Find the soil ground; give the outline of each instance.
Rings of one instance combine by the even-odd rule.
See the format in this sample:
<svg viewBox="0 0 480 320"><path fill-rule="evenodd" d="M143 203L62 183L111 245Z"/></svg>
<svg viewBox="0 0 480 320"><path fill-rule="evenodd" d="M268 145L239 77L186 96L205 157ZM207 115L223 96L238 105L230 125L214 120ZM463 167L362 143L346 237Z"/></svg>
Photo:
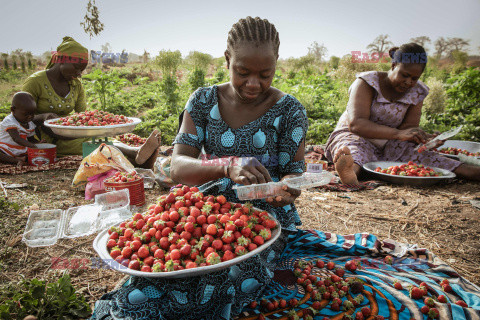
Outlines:
<svg viewBox="0 0 480 320"><path fill-rule="evenodd" d="M414 244L429 249L454 268L467 279L480 286L480 274L478 267L480 263L480 210L473 207L469 200L480 199L480 184L457 180L452 183L423 188L416 188L392 185L385 185L372 190L356 192L334 192L312 189L303 192L296 203L305 229L315 229L342 234L362 232L372 233L382 239L390 238L400 242ZM19 281L22 277L55 280L64 272L69 272L76 290L83 294L92 307L95 301L105 293L112 290L117 282L124 276L119 272L91 267L91 263L75 266L75 261L86 261L98 257L91 244L96 235L74 239L61 239L54 246L39 248L29 248L21 240L30 210L45 209L62 209L90 203L84 199L84 190L77 190L70 186L76 170L60 170L56 171L36 172L12 176L2 175L0 178L4 185L16 183L27 183L28 187L8 189L8 201L19 204L19 211L4 206L0 208L1 213L0 236L0 283L9 283ZM153 203L158 196L168 191L157 187L146 191L147 204ZM57 257L65 258L70 263L61 269L52 268L52 260Z"/></svg>

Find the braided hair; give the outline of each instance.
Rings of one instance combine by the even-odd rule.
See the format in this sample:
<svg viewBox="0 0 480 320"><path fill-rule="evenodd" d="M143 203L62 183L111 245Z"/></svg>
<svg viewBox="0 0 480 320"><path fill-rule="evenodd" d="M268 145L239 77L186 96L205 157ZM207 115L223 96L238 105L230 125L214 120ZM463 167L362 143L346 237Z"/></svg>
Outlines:
<svg viewBox="0 0 480 320"><path fill-rule="evenodd" d="M253 42L257 44L271 42L273 46L275 56L278 58L278 53L280 42L278 33L274 25L266 19L262 19L258 17L253 18L249 15L246 19L241 19L236 23L232 27L228 34L227 47L226 53L230 56L235 49L235 46L240 42L244 41Z"/></svg>

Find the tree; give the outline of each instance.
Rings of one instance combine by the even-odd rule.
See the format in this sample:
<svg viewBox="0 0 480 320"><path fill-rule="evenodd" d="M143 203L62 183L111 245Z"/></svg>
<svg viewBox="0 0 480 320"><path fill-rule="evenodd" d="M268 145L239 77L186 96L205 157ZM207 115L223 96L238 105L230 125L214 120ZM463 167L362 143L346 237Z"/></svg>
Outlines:
<svg viewBox="0 0 480 320"><path fill-rule="evenodd" d="M436 52L435 53L438 58L440 58L444 52L446 52L449 46L449 41L442 37L441 37L437 39L434 44Z"/></svg>
<svg viewBox="0 0 480 320"><path fill-rule="evenodd" d="M314 57L317 63L318 62L322 62L324 57L326 56L328 51L324 44L319 45L318 42L314 41L310 47L308 47L308 55L310 55Z"/></svg>
<svg viewBox="0 0 480 320"><path fill-rule="evenodd" d="M95 4L95 0L89 0L87 7L87 11L84 17L84 22L79 23L83 28L86 33L89 34L90 38L99 34L104 29L104 25L99 19L99 12L97 7Z"/></svg>
<svg viewBox="0 0 480 320"><path fill-rule="evenodd" d="M111 53L112 51L112 47L108 42L103 45L101 45L101 49L102 53Z"/></svg>
<svg viewBox="0 0 480 320"><path fill-rule="evenodd" d="M156 57L155 62L161 69L163 74L166 75L175 75L176 72L178 67L182 61L182 59L181 54L179 50L173 51L167 50L163 50L161 51L160 51L158 56ZM144 52L148 54L146 51Z"/></svg>
<svg viewBox="0 0 480 320"><path fill-rule="evenodd" d="M329 64L332 68L333 69L337 69L339 65L340 61L340 58L336 56L331 56L330 59Z"/></svg>
<svg viewBox="0 0 480 320"><path fill-rule="evenodd" d="M45 51L42 55L42 56L45 60L46 63L48 64L48 63L51 59L52 55L52 51Z"/></svg>
<svg viewBox="0 0 480 320"><path fill-rule="evenodd" d="M368 49L370 53L378 53L380 57L381 56L382 56L388 46L393 46L393 43L389 40L388 39L389 35L385 34L384 35L380 35L371 43L367 46L367 50Z"/></svg>
<svg viewBox="0 0 480 320"><path fill-rule="evenodd" d="M10 56L13 62L12 65L12 69L15 70L17 69L17 55L16 55L12 53L11 55L10 53Z"/></svg>
<svg viewBox="0 0 480 320"><path fill-rule="evenodd" d="M418 36L420 37L411 38L410 41L411 42L418 44L425 48L427 43L431 43L431 39L427 36Z"/></svg>
<svg viewBox="0 0 480 320"><path fill-rule="evenodd" d="M30 70L34 68L33 67L32 61L33 55L31 51L27 51L25 54L26 59L27 57L28 63L28 67Z"/></svg>
<svg viewBox="0 0 480 320"><path fill-rule="evenodd" d="M148 62L150 59L150 53L148 53L144 48L144 54L143 52L142 59L144 64L148 63Z"/></svg>
<svg viewBox="0 0 480 320"><path fill-rule="evenodd" d="M467 51L467 47L469 46L469 40L466 40L462 38L454 37L455 38L450 38L447 40L449 48L449 50L448 50L450 55L455 51Z"/></svg>
<svg viewBox="0 0 480 320"><path fill-rule="evenodd" d="M1 55L3 59L4 64L4 68L5 70L9 70L8 59L7 61L8 55L8 53L1 53Z"/></svg>

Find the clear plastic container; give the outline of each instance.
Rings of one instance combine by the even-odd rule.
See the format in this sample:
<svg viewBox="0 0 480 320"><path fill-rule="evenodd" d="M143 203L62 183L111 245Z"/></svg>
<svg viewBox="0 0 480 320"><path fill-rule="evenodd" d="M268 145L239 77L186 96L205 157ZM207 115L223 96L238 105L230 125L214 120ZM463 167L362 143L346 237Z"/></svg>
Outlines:
<svg viewBox="0 0 480 320"><path fill-rule="evenodd" d="M129 194L127 189L123 189L98 195L96 195L94 204L70 208L67 210L54 209L50 210L32 211L29 216L22 239L29 247L49 246L54 244L61 238L75 238L89 235L119 223L131 217L132 213L129 209Z"/></svg>
<svg viewBox="0 0 480 320"><path fill-rule="evenodd" d="M135 170L139 176L140 175L144 180L144 188L147 189L151 189L154 187L155 179L156 177L152 169L135 168Z"/></svg>
<svg viewBox="0 0 480 320"><path fill-rule="evenodd" d="M327 171L323 171L320 173L305 173L301 176L289 178L282 181L290 187L298 189L305 189L319 186L329 184L335 176L333 174Z"/></svg>
<svg viewBox="0 0 480 320"><path fill-rule="evenodd" d="M277 196L277 195L281 194L282 186L286 184L290 187L298 189L305 189L325 185L331 182L334 177L333 174L327 171L323 171L320 173L305 173L301 176L289 178L281 181L282 182L273 182L243 186L234 186L231 188L236 189L239 200L245 200L260 199Z"/></svg>

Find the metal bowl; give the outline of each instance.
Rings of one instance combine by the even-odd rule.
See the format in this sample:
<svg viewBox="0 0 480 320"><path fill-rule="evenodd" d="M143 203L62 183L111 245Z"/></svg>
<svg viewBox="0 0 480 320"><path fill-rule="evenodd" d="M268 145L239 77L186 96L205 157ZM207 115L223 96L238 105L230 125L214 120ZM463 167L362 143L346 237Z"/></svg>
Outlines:
<svg viewBox="0 0 480 320"><path fill-rule="evenodd" d="M130 132L134 130L135 126L142 122L139 118L131 117L126 117L133 121L125 124L110 125L102 126L66 126L54 124L57 119L51 119L44 122L44 125L50 128L55 134L66 137L71 138L103 137L109 137L118 135Z"/></svg>
<svg viewBox="0 0 480 320"><path fill-rule="evenodd" d="M272 237L261 246L254 250L230 260L213 265L188 269L166 272L144 272L131 269L120 264L113 259L108 252L107 247L107 242L109 238L108 229L105 230L98 234L93 243L93 247L105 264L107 264L110 268L120 272L134 276L153 278L183 278L201 275L222 270L229 267L237 264L263 251L274 243L280 235L281 231L281 227L279 222L274 217L270 215L270 218L276 221L278 227L272 231ZM265 211L256 208L252 208L256 210Z"/></svg>
<svg viewBox="0 0 480 320"><path fill-rule="evenodd" d="M445 148L449 147L462 149L472 153L480 152L480 143L478 142L465 141L457 140L447 140L443 145L437 148L438 149ZM460 158L456 155L445 154L443 153L437 152L442 155L453 159L460 160ZM476 157L476 158L480 158L480 157Z"/></svg>
<svg viewBox="0 0 480 320"><path fill-rule="evenodd" d="M431 177L402 176L392 175L384 173L377 172L374 170L378 167L385 169L391 166L399 166L405 162L399 162L379 161L377 162L370 162L363 165L363 169L379 179L396 184L415 186L422 186L420 187L430 186L440 182L455 178L457 176L452 172L445 169L434 167L430 167L434 170L443 174L443 176Z"/></svg>

